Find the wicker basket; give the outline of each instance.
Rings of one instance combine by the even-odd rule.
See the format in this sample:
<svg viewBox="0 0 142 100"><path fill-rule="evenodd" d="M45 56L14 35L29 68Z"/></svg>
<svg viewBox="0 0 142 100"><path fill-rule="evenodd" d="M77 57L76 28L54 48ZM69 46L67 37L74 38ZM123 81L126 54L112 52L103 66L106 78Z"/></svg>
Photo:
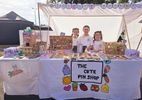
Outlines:
<svg viewBox="0 0 142 100"><path fill-rule="evenodd" d="M126 47L127 46L123 43L113 42L106 42L104 43L105 47L105 54L114 55L124 55Z"/></svg>

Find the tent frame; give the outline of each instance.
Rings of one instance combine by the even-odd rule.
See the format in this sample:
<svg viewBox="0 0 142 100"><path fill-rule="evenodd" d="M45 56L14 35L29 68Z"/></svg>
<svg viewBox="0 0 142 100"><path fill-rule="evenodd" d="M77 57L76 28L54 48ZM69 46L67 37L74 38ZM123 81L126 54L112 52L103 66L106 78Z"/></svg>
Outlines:
<svg viewBox="0 0 142 100"><path fill-rule="evenodd" d="M142 29L141 27L141 31L140 34L141 32L141 37L137 46L136 50L138 50L140 46L140 45L142 42Z"/></svg>
<svg viewBox="0 0 142 100"><path fill-rule="evenodd" d="M124 20L125 27L124 25L125 29L126 35L128 41L128 45L131 50L131 46L129 36L127 27L126 22L124 15L86 15L88 16L84 15L55 15L51 14L53 15L49 14L47 15L48 17L48 24L46 25L50 26L50 20L52 16L57 17L122 17L123 22ZM39 2L38 4L38 15L39 21L39 25L41 28L40 21L40 9L39 11L40 7L39 8L40 4ZM49 29L48 32L49 34Z"/></svg>

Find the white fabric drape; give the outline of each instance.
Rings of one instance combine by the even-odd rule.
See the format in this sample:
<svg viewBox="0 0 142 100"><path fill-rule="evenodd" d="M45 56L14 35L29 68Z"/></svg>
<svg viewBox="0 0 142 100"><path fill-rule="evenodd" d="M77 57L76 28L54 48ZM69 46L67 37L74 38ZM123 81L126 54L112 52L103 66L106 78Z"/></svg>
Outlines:
<svg viewBox="0 0 142 100"><path fill-rule="evenodd" d="M123 30L127 31L127 25L134 21L135 20L142 15L142 10L141 8L131 9L133 8L126 9L122 9L116 8L118 9L110 8L112 9L107 8L103 9L103 8L100 7L102 6L95 6L95 8L93 9L82 10L76 9L66 9L66 8L64 9L60 8L58 9L54 7L50 7L50 5L43 4L39 4L40 9L47 15L50 15L50 17L56 17L54 16L59 17L72 17L70 18L77 17L104 17L104 18L109 17L122 17L121 24L119 26L119 30L115 30L115 34L114 39L113 39L109 41L113 41L116 40L116 36L118 39L118 37ZM57 27L56 23L53 22L55 21L52 21L52 26L50 27L54 27L55 31L59 33L59 29L57 29ZM114 24L114 26L112 26L112 28L118 26ZM51 18L49 18L53 20L55 20ZM124 20L125 18L125 22ZM105 33L107 33L106 31ZM114 35L113 33L112 35ZM83 18L82 19L83 21ZM129 34L128 35L129 37Z"/></svg>
<svg viewBox="0 0 142 100"><path fill-rule="evenodd" d="M48 5L43 4L39 4L40 10L41 8L43 12L49 15L54 16L119 16L124 15L126 22L127 23L129 23L137 18L141 15L142 15L142 9L137 9L139 8L135 9L130 8L128 9L118 9L120 8L114 9L113 8L111 9L107 8L103 9L99 6L97 6L93 9L82 10L74 9L76 10L70 9L65 9L59 8L61 9L52 8Z"/></svg>

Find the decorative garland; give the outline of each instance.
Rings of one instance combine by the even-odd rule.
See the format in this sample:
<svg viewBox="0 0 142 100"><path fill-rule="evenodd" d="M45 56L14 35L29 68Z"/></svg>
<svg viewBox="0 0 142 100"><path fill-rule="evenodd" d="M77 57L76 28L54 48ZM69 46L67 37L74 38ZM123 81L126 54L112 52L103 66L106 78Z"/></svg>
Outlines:
<svg viewBox="0 0 142 100"><path fill-rule="evenodd" d="M70 9L77 10L75 9L82 10L93 9L97 6L99 6L103 9L107 9L105 8L112 9L130 9L128 8L134 9L138 9L142 8L142 4L130 3L132 4L127 3L121 4L123 3L113 3L115 4L110 3L106 4L107 3L99 4L69 4L71 3L66 4L62 3L64 4L59 4L51 3L48 5L52 8L61 9Z"/></svg>

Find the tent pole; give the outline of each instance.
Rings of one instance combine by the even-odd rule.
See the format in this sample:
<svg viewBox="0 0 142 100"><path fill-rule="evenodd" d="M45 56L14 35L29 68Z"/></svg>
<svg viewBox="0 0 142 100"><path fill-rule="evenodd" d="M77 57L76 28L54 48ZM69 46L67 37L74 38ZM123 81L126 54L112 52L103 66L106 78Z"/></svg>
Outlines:
<svg viewBox="0 0 142 100"><path fill-rule="evenodd" d="M39 24L40 36L40 41L42 41L42 39L41 28L40 15L40 7L39 6L40 4L38 2L38 18Z"/></svg>
<svg viewBox="0 0 142 100"><path fill-rule="evenodd" d="M131 49L130 39L129 38L128 31L125 18L123 14L124 25L125 23L125 29L128 41L129 48Z"/></svg>
<svg viewBox="0 0 142 100"><path fill-rule="evenodd" d="M47 47L48 49L50 45L50 41L49 38L50 40L50 35L49 31L50 27L50 15L48 15L48 22L47 26L48 24L47 28L48 26L47 38Z"/></svg>
<svg viewBox="0 0 142 100"><path fill-rule="evenodd" d="M138 50L140 45L142 41L142 36L141 38L136 49L137 50Z"/></svg>
<svg viewBox="0 0 142 100"><path fill-rule="evenodd" d="M142 41L142 35L140 39L140 40L136 49L137 50L138 50L140 45ZM142 34L142 27L141 29L141 36Z"/></svg>

